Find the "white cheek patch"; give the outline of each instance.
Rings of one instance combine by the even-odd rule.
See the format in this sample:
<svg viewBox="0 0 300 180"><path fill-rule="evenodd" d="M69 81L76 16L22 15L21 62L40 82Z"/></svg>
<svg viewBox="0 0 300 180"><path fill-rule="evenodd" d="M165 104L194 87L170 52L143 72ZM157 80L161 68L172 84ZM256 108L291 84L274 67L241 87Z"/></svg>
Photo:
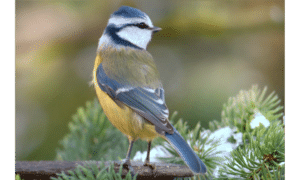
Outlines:
<svg viewBox="0 0 300 180"><path fill-rule="evenodd" d="M146 49L147 46L151 39L152 35L152 31L150 30L145 29L141 29L137 27L127 27L121 30L121 31L116 34L123 39L128 41L135 45L144 49Z"/></svg>
<svg viewBox="0 0 300 180"><path fill-rule="evenodd" d="M135 26L128 26L118 32L117 35L121 38L141 48L146 49L146 48L152 37L152 31L147 29L141 29ZM117 16L113 16L108 20L108 25L114 24L113 25L120 28L121 27L127 24L138 24L142 22L146 23L149 27L153 27L153 25L149 17L147 16L144 18L126 18ZM103 34L99 41L98 48L99 49L102 45L107 44L113 45L115 48L119 48L121 45L114 43L110 36L106 34Z"/></svg>

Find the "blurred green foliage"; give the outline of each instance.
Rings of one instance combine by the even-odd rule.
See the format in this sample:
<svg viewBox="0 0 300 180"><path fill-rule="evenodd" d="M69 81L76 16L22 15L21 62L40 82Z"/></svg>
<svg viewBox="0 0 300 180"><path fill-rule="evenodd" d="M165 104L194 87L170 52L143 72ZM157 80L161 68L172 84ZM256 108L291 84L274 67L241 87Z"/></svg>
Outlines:
<svg viewBox="0 0 300 180"><path fill-rule="evenodd" d="M96 160L100 160L100 159L104 161L122 159L126 156L127 151L126 151L129 145L128 139L117 129L108 121L97 99L92 102L88 101L85 108L82 107L78 108L77 113L73 116L72 121L68 124L69 129L69 133L60 141L60 146L57 150L56 160L73 161ZM132 154L134 154L138 151L142 151L147 149L147 141L137 140L134 144L134 146L132 150Z"/></svg>
<svg viewBox="0 0 300 180"><path fill-rule="evenodd" d="M106 25L110 14L122 5L129 5L140 9L148 14L155 25L164 28L161 32L155 35L147 50L153 55L158 66L166 93L166 102L171 112L178 110L181 116L193 126L200 120L203 127L208 127L209 121L220 118L220 113L223 103L241 89L248 89L252 84L265 85L277 92L281 100L280 105L284 105L284 0L258 1L239 1L223 0L194 1L166 0L140 1L132 0L120 1L38 1L16 0L16 150L16 160L53 160L58 142L68 131L68 123L78 107L83 105L86 101L95 98L95 93L93 87L89 86L98 41Z"/></svg>

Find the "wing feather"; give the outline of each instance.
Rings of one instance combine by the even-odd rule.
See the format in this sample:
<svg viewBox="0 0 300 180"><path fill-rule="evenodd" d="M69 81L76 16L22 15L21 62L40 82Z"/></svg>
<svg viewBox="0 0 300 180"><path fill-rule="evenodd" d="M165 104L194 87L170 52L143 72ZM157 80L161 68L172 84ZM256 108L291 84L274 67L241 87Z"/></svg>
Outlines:
<svg viewBox="0 0 300 180"><path fill-rule="evenodd" d="M157 127L162 130L173 134L173 129L171 125L168 120L169 112L165 102L164 95L164 91L162 85L155 89L147 87L136 87L132 86L128 83L120 83L113 79L107 76L103 68L102 64L100 64L97 70L97 80L98 84L102 91L106 92L112 99L121 101L125 104L130 107L140 115Z"/></svg>

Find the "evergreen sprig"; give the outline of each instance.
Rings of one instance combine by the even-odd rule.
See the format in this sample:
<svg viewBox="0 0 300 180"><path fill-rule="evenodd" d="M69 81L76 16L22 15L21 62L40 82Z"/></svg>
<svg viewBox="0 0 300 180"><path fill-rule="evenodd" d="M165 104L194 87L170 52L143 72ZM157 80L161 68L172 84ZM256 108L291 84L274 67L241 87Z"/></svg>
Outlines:
<svg viewBox="0 0 300 180"><path fill-rule="evenodd" d="M115 155L120 155L110 148L115 147L120 148L124 143L121 139L122 135L117 131L115 131L103 112L102 108L96 100L92 102L86 102L86 108L80 107L77 112L72 118L73 119L69 124L69 129L70 131L59 144L63 147L57 150L57 160L73 161L86 160L94 160L104 158L104 160L111 158ZM107 154L108 150L112 150L110 154Z"/></svg>
<svg viewBox="0 0 300 180"><path fill-rule="evenodd" d="M236 97L230 97L227 103L223 104L223 109L221 115L221 121L223 126L237 127L239 132L244 132L250 129L250 123L256 113L260 113L266 117L270 121L276 120L280 118L284 114L280 111L284 108L279 105L280 100L274 91L268 96L264 99L267 91L267 87L264 88L262 92L259 90L257 85L254 85L249 91L241 90Z"/></svg>
<svg viewBox="0 0 300 180"><path fill-rule="evenodd" d="M108 121L97 99L93 101L88 101L85 108L81 107L78 109L76 114L72 118L72 120L69 124L69 128L70 132L66 135L60 143L61 147L57 149L57 154L56 159L59 160L71 161L88 160L113 160L125 158L126 154L126 150L129 144L127 138ZM132 151L132 154L139 150L147 148L147 143L142 141L137 141ZM120 152L120 149L125 150Z"/></svg>
<svg viewBox="0 0 300 180"><path fill-rule="evenodd" d="M123 179L128 180L136 180L137 174L133 177L131 176L130 171L128 172L126 176L122 178L122 174L123 164L121 164L118 172L115 172L113 163L107 168L106 169L104 163L99 163L91 161L86 163L82 166L83 165L78 165L73 171L69 170L68 174L64 172L56 174L59 176L56 178L53 177L50 179L55 180L113 180L119 180Z"/></svg>
<svg viewBox="0 0 300 180"><path fill-rule="evenodd" d="M203 175L192 178L194 179L284 179L284 152L284 126L281 122L282 112L283 107L279 105L280 101L277 95L273 92L265 98L267 87L260 91L257 86L253 86L249 91L242 91L235 97L229 98L228 102L224 104L223 108L221 121L214 120L209 123L209 129L201 128L199 121L194 128L190 129L186 121L177 118L177 112L174 112L170 118L171 122L174 126L202 160L206 165L209 172ZM57 160L114 160L124 158L128 144L127 138L110 123L106 118L97 100L91 102L87 102L86 108L79 108L69 125L70 132L61 142L61 148L57 150ZM108 178L116 179L113 171L105 171L108 175L102 174L104 171L97 171L94 165L90 166L86 166L79 166L77 170L69 173L68 175L62 173L59 177L63 177L72 179L88 177L97 177L104 176ZM153 146L162 145L171 157L158 158L165 162L183 164L184 162L173 148L161 138L156 138L153 142ZM138 139L133 146L133 155L139 150L145 151L147 148L147 143ZM252 126L251 122L257 119L259 123L261 119L268 121L270 125L265 125L261 124L257 127Z"/></svg>
<svg viewBox="0 0 300 180"><path fill-rule="evenodd" d="M274 122L267 128L261 125L253 130L255 131L245 133L243 138L244 142L244 147L240 147L232 152L230 157L227 157L227 162L220 171L220 177L225 179L229 177L241 178L246 179L280 179L284 178L284 155L285 151L284 146L284 131L283 126L281 122ZM248 139L246 136L253 137Z"/></svg>
<svg viewBox="0 0 300 180"><path fill-rule="evenodd" d="M243 133L243 144L236 149L232 151L230 156L226 156L225 166L221 166L219 178L224 179L284 179L284 126L280 118L284 114L280 111L284 108L279 105L280 101L273 91L268 97L264 98L267 90L266 86L261 93L257 86L253 86L249 91L242 91L235 97L229 98L228 103L224 104L222 114L222 120L220 124L216 123L212 123L210 127L214 128L218 125L225 126L229 126L233 128L237 128L238 131ZM261 122L258 127L251 126L250 123L256 119L258 115L268 122L265 126Z"/></svg>

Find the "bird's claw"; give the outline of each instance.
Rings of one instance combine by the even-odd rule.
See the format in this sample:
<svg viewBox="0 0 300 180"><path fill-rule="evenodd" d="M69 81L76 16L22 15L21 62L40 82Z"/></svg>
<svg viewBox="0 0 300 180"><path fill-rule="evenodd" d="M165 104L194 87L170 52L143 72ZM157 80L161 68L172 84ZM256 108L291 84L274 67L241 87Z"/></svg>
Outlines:
<svg viewBox="0 0 300 180"><path fill-rule="evenodd" d="M153 170L157 169L155 168L157 167L153 164L149 164L151 163L147 161L145 161L143 165L143 166L147 166L151 168Z"/></svg>
<svg viewBox="0 0 300 180"><path fill-rule="evenodd" d="M130 160L126 159L125 158L122 162L123 166L123 168L128 169L126 170L130 171L131 176L133 177L135 174L135 172L132 166L131 167L131 163Z"/></svg>

